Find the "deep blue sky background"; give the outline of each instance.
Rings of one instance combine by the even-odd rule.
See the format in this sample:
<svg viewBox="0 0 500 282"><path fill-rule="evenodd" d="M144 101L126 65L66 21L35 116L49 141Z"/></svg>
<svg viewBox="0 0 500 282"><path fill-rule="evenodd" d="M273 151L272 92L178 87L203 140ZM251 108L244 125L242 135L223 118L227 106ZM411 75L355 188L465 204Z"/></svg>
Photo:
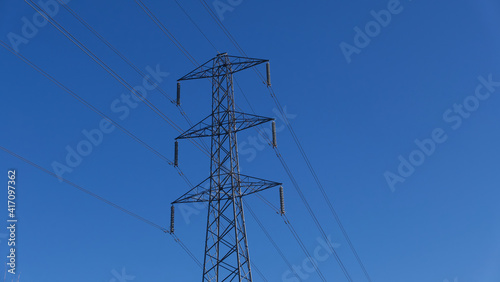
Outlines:
<svg viewBox="0 0 500 282"><path fill-rule="evenodd" d="M291 121L374 282L437 281L500 282L500 211L498 207L500 175L498 169L500 134L500 88L454 131L441 115L473 93L481 76L500 81L499 27L500 3L492 0L464 1L401 1L403 9L348 65L338 45L342 42L353 44L354 28L373 20L370 11L385 9L389 1L244 1L225 15L224 22L250 57L271 59L273 86L288 113L296 115ZM125 269L137 281L198 281L202 272L169 236L0 151L1 175L11 168L18 169L18 252L21 281L113 281L112 271ZM53 161L64 162L67 144L74 148L84 137L80 131L97 128L101 118L4 49L0 49L1 68L0 145L50 169ZM168 226L170 203L189 189L174 169L118 130L104 136L104 140L75 170L64 177L163 226ZM133 1L72 1L68 4L142 69L157 65L170 74L160 85L173 96L177 79L194 68ZM111 117L118 118L109 105L126 90L52 26L47 25L27 44L20 45L19 51ZM279 147L328 234L340 245L338 251L355 281L365 281L287 130L278 133ZM251 161L240 155L244 173L285 183L287 212L311 253L318 246L319 235L291 183L272 150L266 147ZM199 62L215 56L215 52L173 1L144 1ZM178 134L142 103L121 124L167 156L173 157L173 140ZM384 172L397 170L399 154L406 158L416 147L413 140L429 138L434 128L442 128L449 138L403 183L398 183L393 193L385 181ZM251 217L246 217L252 260L270 281L279 281L287 268ZM133 85L140 85L142 79L63 10L55 18ZM305 257L278 215L253 196L248 201L293 264L300 265ZM193 122L210 114L210 85L208 81L183 83L182 103ZM0 39L8 42L7 33L21 34L22 17L32 18L34 11L23 1L0 0ZM258 114L275 117L274 104L265 88L251 69L236 76ZM180 1L220 51L238 54L198 1ZM206 215L204 209L187 223L178 212L176 234L202 259ZM208 177L209 159L188 142L181 142L180 166L194 184ZM157 92L151 92L149 99L184 129L189 128L173 105ZM319 266L329 281L345 281L332 255ZM277 191L267 191L262 194L277 205L279 201ZM257 134L253 130L239 134L240 143ZM237 103L245 110L250 109L236 90ZM1 257L7 254L5 238L1 237ZM2 218L6 218L6 200L1 200ZM313 274L307 281L320 281Z"/></svg>

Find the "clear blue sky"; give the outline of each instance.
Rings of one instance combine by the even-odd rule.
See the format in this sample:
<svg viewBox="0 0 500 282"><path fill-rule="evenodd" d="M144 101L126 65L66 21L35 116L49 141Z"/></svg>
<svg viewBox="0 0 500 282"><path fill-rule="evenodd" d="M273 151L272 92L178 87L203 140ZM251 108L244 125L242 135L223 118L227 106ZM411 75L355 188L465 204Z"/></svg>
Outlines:
<svg viewBox="0 0 500 282"><path fill-rule="evenodd" d="M347 1L242 1L223 14L223 21L249 56L271 60L273 86L291 118L292 124L374 282L444 282L500 282L500 219L499 198L500 88L494 81L500 81L499 27L500 3L490 0L468 1ZM119 281L123 268L131 281L199 281L202 272L170 236L99 201L1 151L0 173L6 175L10 167L18 170L18 270L22 281L58 282ZM86 138L82 131L97 129L101 118L10 53L0 47L2 101L0 105L1 145L52 171L53 162L65 163L68 146L73 149ZM164 227L169 223L170 203L189 189L175 170L122 132L117 130L104 135L101 143L64 177ZM35 31L24 30L29 37L17 45L18 51L169 158L173 158L173 140L179 134L142 103L127 114L112 109L112 103L128 91L49 24ZM145 72L148 66L168 73L160 86L174 97L177 79L194 67L133 1L72 1L67 4ZM243 173L285 183L287 212L310 253L317 249L320 236L272 149L248 144L257 133L252 130L239 134L239 143L248 142L240 154ZM287 130L278 131L279 147L327 233L338 246L337 251L355 281L366 281ZM173 1L144 1L199 63L217 54ZM287 267L247 212L247 228L252 260L270 281L295 281L282 279ZM54 18L134 86L142 84L142 79L63 9ZM301 266L305 257L279 216L257 198L249 196L248 201L292 264ZM8 43L13 33L23 37L24 16L31 23L35 11L23 1L0 1L0 39ZM186 221L178 211L175 232L202 261L207 210L202 209ZM193 122L210 114L210 85L207 80L183 83L182 104ZM236 76L258 115L275 117L275 106L264 86L251 69ZM238 53L198 1L179 1L221 52ZM180 142L180 166L194 184L204 180L209 174L209 159L188 142ZM175 107L157 91L150 91L147 98L184 129L189 127ZM332 255L318 264L328 281L346 281ZM382 9L392 11L390 22L382 12L383 25L370 23ZM7 254L6 229L2 228L0 247L2 257ZM279 198L276 190L261 194L278 206ZM237 88L236 101L244 110L250 110ZM357 26L363 31L367 24L372 38L357 34ZM427 144L427 156L415 143L416 138ZM6 198L0 200L2 217L6 219ZM305 271L307 281L320 281L317 275ZM340 47L350 45L349 62ZM385 179L390 173L393 190ZM408 168L410 156L417 165ZM435 148L425 139L434 138ZM284 123L277 118L278 129Z"/></svg>

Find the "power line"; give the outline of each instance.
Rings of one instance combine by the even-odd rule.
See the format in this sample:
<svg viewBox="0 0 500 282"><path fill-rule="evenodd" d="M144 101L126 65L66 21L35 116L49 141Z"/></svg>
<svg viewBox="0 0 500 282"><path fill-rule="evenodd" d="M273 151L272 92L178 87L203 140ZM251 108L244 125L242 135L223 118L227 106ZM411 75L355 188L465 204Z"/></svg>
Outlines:
<svg viewBox="0 0 500 282"><path fill-rule="evenodd" d="M261 278L263 280L267 282L268 281L267 279L257 266L256 266L254 262L252 261L251 263L252 267L257 273Z"/></svg>
<svg viewBox="0 0 500 282"><path fill-rule="evenodd" d="M49 15L41 8L31 0L25 0L25 2L46 19L52 25L67 38L79 48L114 78L121 84L126 88L135 96L149 107L154 112L175 129L179 132L181 132L180 127L163 113L153 104L146 98L144 97L136 90L124 79L111 68L81 42ZM195 146L200 146L200 145L190 139Z"/></svg>
<svg viewBox="0 0 500 282"><path fill-rule="evenodd" d="M146 76L146 74L134 64L122 53L107 40L90 25L71 8L67 4L60 0L57 0L62 7L76 19L92 33L102 42L109 48L117 55L128 65L142 77L148 81L152 85L161 92L163 96L171 102L174 103L176 102L156 83L152 81L150 77Z"/></svg>
<svg viewBox="0 0 500 282"><path fill-rule="evenodd" d="M282 259L286 264L290 270L293 272L300 281L300 277L299 277L289 261L286 257L283 252L276 243L265 227L248 204L245 203L245 206L259 226L263 231L265 235L271 243L278 253ZM307 253L305 253L308 258L309 258L311 263L315 265L314 261L311 258ZM323 274L320 272L317 274L324 279ZM301 242L300 239L296 242ZM298 244L302 247L303 244ZM327 280L322 280L325 281Z"/></svg>
<svg viewBox="0 0 500 282"><path fill-rule="evenodd" d="M141 0L134 0L148 16L160 29L176 46L194 65L198 65L197 61L196 60L180 43L175 37L165 26L155 15Z"/></svg>
<svg viewBox="0 0 500 282"><path fill-rule="evenodd" d="M189 249L175 234L176 233L171 233L169 232L173 237L176 242L179 243L179 244L185 251L195 262L200 268L202 268L202 264L201 263L196 257Z"/></svg>
<svg viewBox="0 0 500 282"><path fill-rule="evenodd" d="M273 147L277 156L285 170L287 174L291 180L302 201L316 225L321 234L324 238L326 242L334 256L341 269L348 280L348 281L352 281L351 277L342 261L328 239L328 238L317 218L309 204L296 180L288 166L288 165L277 147L272 146L271 140L267 134L261 132L256 129L258 134L262 136L267 142L269 146ZM286 215L284 216L285 223L291 223ZM291 231L296 234L296 232L292 226Z"/></svg>
<svg viewBox="0 0 500 282"><path fill-rule="evenodd" d="M55 78L39 67L27 58L19 53L16 52L11 48L4 42L0 40L0 45L8 51L13 54L55 84L64 91L66 92L76 99L81 103L99 115L125 133L137 142L152 152L164 161L173 166L173 162L165 156L150 146L135 135L126 129L115 121L99 110L92 105L80 96L71 90Z"/></svg>
<svg viewBox="0 0 500 282"><path fill-rule="evenodd" d="M0 40L0 46L1 46L27 64L35 70L44 76L63 90L79 101L79 102L93 111L99 115L125 133L134 140L152 152L168 164L173 166L175 164L171 160L153 148L145 142L115 121L105 114L99 110L87 101L45 71L24 56L16 52L11 48L4 42ZM181 169L177 166L175 168L187 184L190 187L194 186L185 175Z"/></svg>
<svg viewBox="0 0 500 282"><path fill-rule="evenodd" d="M198 25L187 12L180 3L176 0L174 0L175 2L183 12L186 15L190 21L198 30L209 43L214 49L217 53L220 53L216 47L213 43L206 35Z"/></svg>
<svg viewBox="0 0 500 282"><path fill-rule="evenodd" d="M349 274L342 261L333 247L329 241L327 236L319 221L313 211L306 199L304 195L290 170L284 159L277 150L277 155L280 161L285 169L298 193L304 204L307 210L321 234L327 243L342 271L346 277L348 281L353 281Z"/></svg>
<svg viewBox="0 0 500 282"><path fill-rule="evenodd" d="M143 101L143 102L163 119L173 126L174 128L176 127L175 123L174 123L146 98L139 94L133 87L97 56L82 43L77 39L68 31L49 15L41 8L31 0L25 0L25 2L41 15L49 22L60 32L84 52L117 80L121 84L131 92L138 98Z"/></svg>
<svg viewBox="0 0 500 282"><path fill-rule="evenodd" d="M59 176L51 171L25 158L2 146L0 146L0 150L2 150L7 153L36 168L56 178L93 197L135 218L166 233L169 233L167 229L159 225L120 206L94 193L64 178Z"/></svg>
<svg viewBox="0 0 500 282"><path fill-rule="evenodd" d="M199 265L201 265L200 263L186 245L174 234L169 232L169 230L139 215L94 193L71 181L59 176L47 169L25 158L2 146L0 146L0 150L2 150L7 153L32 166L44 172L81 191L100 201L129 215L155 228L160 230L173 236L175 240L190 257Z"/></svg>
<svg viewBox="0 0 500 282"><path fill-rule="evenodd" d="M176 104L179 111L184 118L188 123L188 124L192 125L190 120L180 105L177 104L176 103L161 86L156 83L138 67L133 63L122 53L107 40L90 25L71 8L65 3L60 0L57 0L62 7L67 11L84 26L109 48L117 55L128 65L144 79L152 85L167 99L173 104Z"/></svg>

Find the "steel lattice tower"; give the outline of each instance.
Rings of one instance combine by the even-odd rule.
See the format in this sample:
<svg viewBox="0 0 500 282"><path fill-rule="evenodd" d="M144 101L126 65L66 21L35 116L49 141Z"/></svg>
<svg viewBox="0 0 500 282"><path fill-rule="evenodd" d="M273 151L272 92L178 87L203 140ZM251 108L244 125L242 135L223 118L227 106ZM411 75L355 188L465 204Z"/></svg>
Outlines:
<svg viewBox="0 0 500 282"><path fill-rule="evenodd" d="M267 62L267 60L230 56L225 53L217 56L178 80L179 81L207 78L212 80L212 113L207 117L176 138L181 139L207 137L211 137L211 149L210 176L172 203L173 204L199 202L208 202L208 210L203 271L203 281L252 281L252 277L242 197L248 195L281 185L275 182L240 174L238 153L237 132L274 120L269 118L236 111L233 86L233 74L248 68ZM178 84L178 100L180 96L180 84ZM175 164L177 164L177 140ZM170 230L173 232L173 222Z"/></svg>

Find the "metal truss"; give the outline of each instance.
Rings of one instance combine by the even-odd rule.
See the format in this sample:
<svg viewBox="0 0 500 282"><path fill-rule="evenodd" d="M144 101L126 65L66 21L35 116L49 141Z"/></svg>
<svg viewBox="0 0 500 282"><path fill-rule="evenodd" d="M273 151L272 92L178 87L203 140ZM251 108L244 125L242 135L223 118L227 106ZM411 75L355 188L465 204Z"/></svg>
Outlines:
<svg viewBox="0 0 500 282"><path fill-rule="evenodd" d="M241 197L245 196L265 190L271 188L276 187L281 185L281 183L274 182L245 175L240 174L234 177L238 180L238 186L242 188ZM172 204L184 203L203 202L208 202L212 193L215 192L210 190L211 177L209 177L173 202ZM226 183L225 186L220 188L221 200L229 199L232 195L232 188L231 183ZM228 173L222 177L227 178L231 177Z"/></svg>
<svg viewBox="0 0 500 282"><path fill-rule="evenodd" d="M242 197L281 185L280 183L240 174L238 152L237 137L236 133L269 121L273 119L235 111L235 106L232 74L268 61L266 60L230 56L225 53L218 55L201 66L180 79L178 81L206 78L210 78L212 82L212 113L206 118L176 138L181 139L207 137L211 137L211 149L210 176L176 200L172 204L203 202L208 203L208 210L204 260L203 269L203 281L252 281L252 276L246 231Z"/></svg>

